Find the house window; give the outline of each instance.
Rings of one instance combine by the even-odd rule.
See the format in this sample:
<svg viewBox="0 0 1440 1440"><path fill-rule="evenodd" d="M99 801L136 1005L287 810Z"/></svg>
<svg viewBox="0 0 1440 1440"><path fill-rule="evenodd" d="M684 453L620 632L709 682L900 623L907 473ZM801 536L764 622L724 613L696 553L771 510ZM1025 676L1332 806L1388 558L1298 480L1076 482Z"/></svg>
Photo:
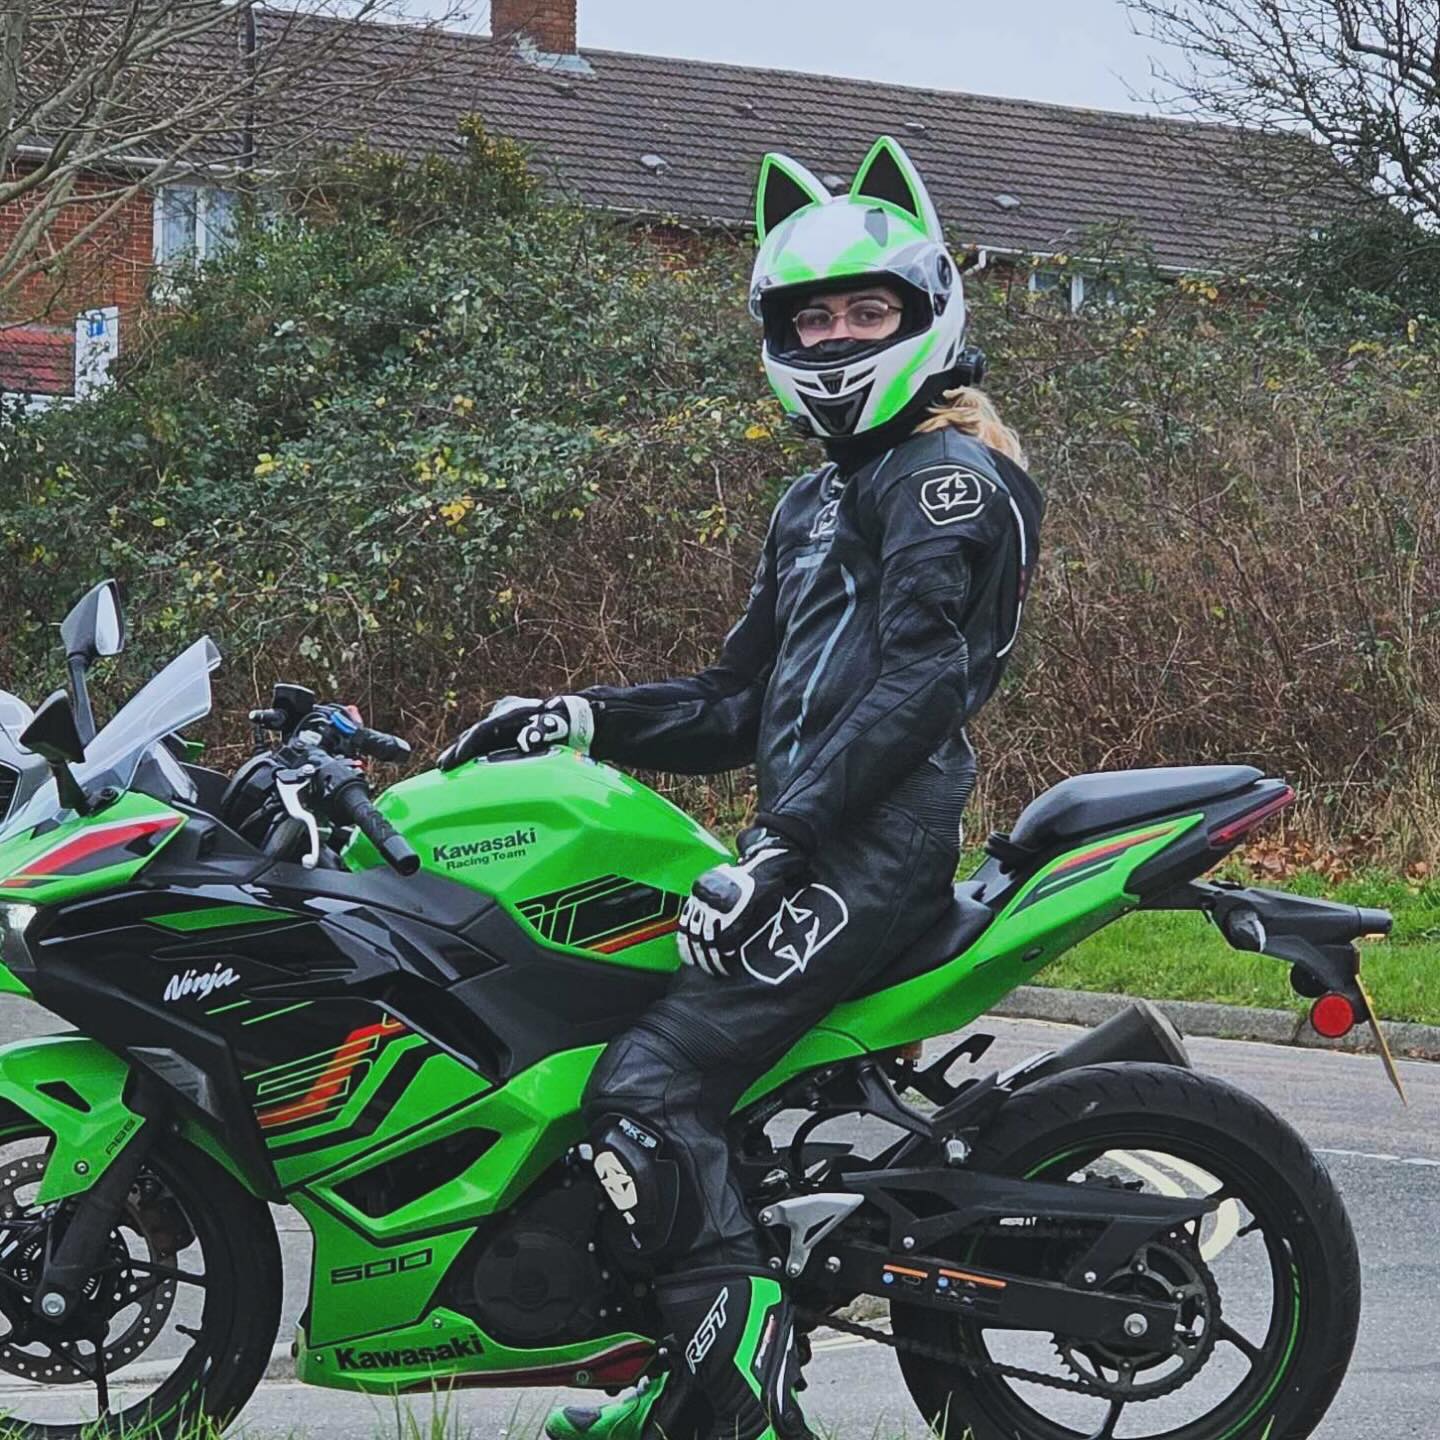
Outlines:
<svg viewBox="0 0 1440 1440"><path fill-rule="evenodd" d="M237 200L235 193L218 188L189 185L169 185L160 190L155 199L155 260L160 266L181 264L213 258L227 246L234 234Z"/></svg>
<svg viewBox="0 0 1440 1440"><path fill-rule="evenodd" d="M1051 293L1067 295L1070 309L1076 312L1084 302L1086 292L1084 276L1080 273L1041 268L1031 271L1027 286L1032 293L1043 294Z"/></svg>

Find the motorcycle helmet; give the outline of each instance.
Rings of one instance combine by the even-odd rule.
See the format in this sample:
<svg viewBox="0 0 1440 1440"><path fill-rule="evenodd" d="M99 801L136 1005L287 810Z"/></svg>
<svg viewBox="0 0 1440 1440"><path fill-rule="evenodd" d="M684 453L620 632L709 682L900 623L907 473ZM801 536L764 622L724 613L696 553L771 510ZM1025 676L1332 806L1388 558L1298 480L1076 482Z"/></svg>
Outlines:
<svg viewBox="0 0 1440 1440"><path fill-rule="evenodd" d="M873 144L846 194L833 195L805 166L785 155L770 152L762 162L757 191L756 224L760 244L749 292L750 311L763 327L763 363L773 390L798 427L823 438L857 435L887 423L917 401L936 395L945 384L976 383L983 371L983 356L965 346L966 310L959 271L946 245L936 210L910 158L894 138L882 136ZM805 346L794 325L796 312L824 294L857 290L868 283L892 289L903 303L899 328L880 339L839 338Z"/></svg>

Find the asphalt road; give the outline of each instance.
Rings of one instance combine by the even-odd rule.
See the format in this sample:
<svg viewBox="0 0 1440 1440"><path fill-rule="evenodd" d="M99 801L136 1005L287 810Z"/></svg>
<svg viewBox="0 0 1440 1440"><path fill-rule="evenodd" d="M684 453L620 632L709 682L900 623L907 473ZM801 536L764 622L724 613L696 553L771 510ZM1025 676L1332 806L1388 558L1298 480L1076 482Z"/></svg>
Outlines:
<svg viewBox="0 0 1440 1440"><path fill-rule="evenodd" d="M1399 1440L1440 1435L1440 1373L1432 1324L1440 1275L1440 1064L1400 1063L1412 1104L1402 1110L1376 1059L1239 1042L1193 1040L1189 1043L1196 1065L1239 1084L1290 1120L1320 1152L1343 1191L1360 1242L1366 1287L1364 1323L1349 1380L1317 1435L1325 1440ZM547 1407L561 1395L511 1390L459 1392L438 1410L430 1399L399 1404L271 1381L262 1386L233 1432L262 1440L298 1434L320 1440L393 1435L403 1440L510 1437L531 1440ZM834 1335L819 1342L805 1402L812 1424L838 1440L882 1440L926 1434L902 1384L892 1355L879 1347ZM1001 1037L992 1055L1001 1065L1068 1038L1066 1029L1032 1022L994 1021L990 1027ZM287 1318L301 1305L307 1241L291 1215L284 1237L289 1264Z"/></svg>

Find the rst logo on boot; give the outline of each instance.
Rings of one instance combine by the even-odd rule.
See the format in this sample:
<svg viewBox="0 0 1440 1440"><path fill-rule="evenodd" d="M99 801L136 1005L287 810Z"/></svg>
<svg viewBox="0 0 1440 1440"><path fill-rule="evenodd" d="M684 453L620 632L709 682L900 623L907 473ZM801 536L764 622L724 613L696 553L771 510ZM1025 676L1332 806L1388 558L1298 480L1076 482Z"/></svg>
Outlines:
<svg viewBox="0 0 1440 1440"><path fill-rule="evenodd" d="M728 1286L722 1289L699 1327L686 1348L686 1358L691 1374L696 1373L723 1331L726 1324L729 1290Z"/></svg>
<svg viewBox="0 0 1440 1440"><path fill-rule="evenodd" d="M501 836L492 836L451 844L433 845L432 850L433 863L449 871L462 870L523 857L538 841L538 828L522 828Z"/></svg>

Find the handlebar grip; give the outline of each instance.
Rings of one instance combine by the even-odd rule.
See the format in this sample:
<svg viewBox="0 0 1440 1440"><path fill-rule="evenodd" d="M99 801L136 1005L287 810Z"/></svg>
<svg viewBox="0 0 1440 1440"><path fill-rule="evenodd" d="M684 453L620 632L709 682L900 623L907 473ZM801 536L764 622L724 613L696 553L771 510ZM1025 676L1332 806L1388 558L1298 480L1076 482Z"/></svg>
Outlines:
<svg viewBox="0 0 1440 1440"><path fill-rule="evenodd" d="M412 747L405 739L363 726L355 737L357 746L362 753L379 761L392 763L406 760L412 753Z"/></svg>
<svg viewBox="0 0 1440 1440"><path fill-rule="evenodd" d="M354 780L339 787L330 795L330 805L337 819L351 823L367 838L391 867L405 877L417 872L421 864L420 856L373 803L366 792L363 780L357 775Z"/></svg>

